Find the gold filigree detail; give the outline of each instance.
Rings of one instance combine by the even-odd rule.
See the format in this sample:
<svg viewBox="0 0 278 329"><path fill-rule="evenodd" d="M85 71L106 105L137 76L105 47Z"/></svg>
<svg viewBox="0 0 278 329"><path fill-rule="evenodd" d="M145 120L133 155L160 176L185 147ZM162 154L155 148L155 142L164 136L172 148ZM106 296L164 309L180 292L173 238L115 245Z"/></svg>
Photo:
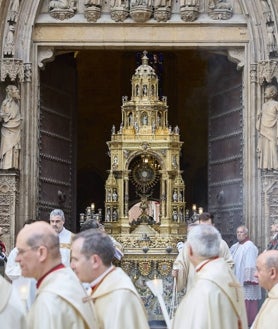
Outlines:
<svg viewBox="0 0 278 329"><path fill-rule="evenodd" d="M158 263L158 270L162 276L165 276L169 274L172 268L172 262L168 261L162 261Z"/></svg>
<svg viewBox="0 0 278 329"><path fill-rule="evenodd" d="M149 275L152 269L151 262L149 261L141 261L140 263L139 261L138 268L139 270L142 275L145 276Z"/></svg>

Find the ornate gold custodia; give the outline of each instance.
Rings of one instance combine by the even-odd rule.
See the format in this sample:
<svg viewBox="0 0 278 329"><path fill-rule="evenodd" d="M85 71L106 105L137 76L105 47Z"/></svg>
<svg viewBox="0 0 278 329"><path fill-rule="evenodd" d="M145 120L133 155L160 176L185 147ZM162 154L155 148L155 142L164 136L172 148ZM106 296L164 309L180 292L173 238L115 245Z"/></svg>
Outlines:
<svg viewBox="0 0 278 329"><path fill-rule="evenodd" d="M167 287L172 285L171 270L172 264L177 254L176 244L180 241L184 241L186 229L184 190L185 189L179 162L182 143L180 139L178 125L173 128L168 124L168 112L167 97L159 95L159 82L155 69L148 64L148 53L144 51L142 57L142 64L136 69L131 81L132 91L131 100L126 96L122 97L122 120L117 130L114 124L111 131L111 140L107 142L111 165L105 187L106 191L104 223L106 231L123 245L125 255L119 264L131 277L147 305L150 319L162 319L162 315L157 315L157 309L150 291L144 286L144 281L158 277L163 278Z"/></svg>

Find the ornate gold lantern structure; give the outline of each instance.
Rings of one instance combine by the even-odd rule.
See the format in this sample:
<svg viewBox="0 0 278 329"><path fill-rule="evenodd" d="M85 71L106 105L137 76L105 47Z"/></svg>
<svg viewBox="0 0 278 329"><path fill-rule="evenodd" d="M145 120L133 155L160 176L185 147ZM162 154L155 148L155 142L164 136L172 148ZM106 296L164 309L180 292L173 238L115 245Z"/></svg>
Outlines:
<svg viewBox="0 0 278 329"><path fill-rule="evenodd" d="M179 161L182 144L180 138L178 125L173 130L168 123L168 110L167 99L164 95L160 100L158 93L158 78L154 69L148 65L147 52L143 52L142 63L136 70L132 78L132 95L130 101L126 95L122 99L122 121L117 132L114 125L112 129L111 141L107 142L111 159L111 166L105 187L106 193L104 223L106 231L117 239L123 246L125 255L119 264L133 279L148 307L150 318L157 319L162 316L156 314L156 302L150 297L151 293L144 284L145 281L156 277L163 278L168 297L170 298L172 286L171 271L173 262L177 255L176 245L178 241L184 241L186 230L184 192L185 188ZM133 205L137 204L137 218L132 213ZM155 210L151 208L155 203Z"/></svg>

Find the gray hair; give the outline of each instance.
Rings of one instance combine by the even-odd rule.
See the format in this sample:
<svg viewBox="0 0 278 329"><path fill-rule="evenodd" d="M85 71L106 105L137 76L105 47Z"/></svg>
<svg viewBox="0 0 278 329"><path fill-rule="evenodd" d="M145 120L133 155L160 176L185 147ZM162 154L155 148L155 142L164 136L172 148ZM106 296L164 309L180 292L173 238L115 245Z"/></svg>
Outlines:
<svg viewBox="0 0 278 329"><path fill-rule="evenodd" d="M241 225L237 227L237 229L242 228L245 234L248 235L248 229L245 225Z"/></svg>
<svg viewBox="0 0 278 329"><path fill-rule="evenodd" d="M77 234L73 237L72 242L73 242L80 238L84 239L82 247L81 252L87 259L94 254L98 255L102 261L105 266L110 266L114 257L115 249L112 241L110 237L106 233L99 230L100 229L94 229L92 228L81 232Z"/></svg>
<svg viewBox="0 0 278 329"><path fill-rule="evenodd" d="M56 216L60 216L65 223L65 217L64 212L60 209L55 209L53 210L52 210L50 214L50 218Z"/></svg>
<svg viewBox="0 0 278 329"><path fill-rule="evenodd" d="M191 247L194 253L203 258L211 258L219 255L220 249L221 235L217 229L210 225L199 225L194 227L189 231L187 240Z"/></svg>
<svg viewBox="0 0 278 329"><path fill-rule="evenodd" d="M276 85L267 85L265 89L269 89L271 93L272 96L275 97L276 97L278 93L278 89L277 89Z"/></svg>
<svg viewBox="0 0 278 329"><path fill-rule="evenodd" d="M45 246L48 250L50 255L53 259L57 259L61 257L60 255L60 251L59 236L55 233L57 232L47 232L49 231L42 233L41 232L35 233L27 239L26 244L32 248L41 246Z"/></svg>

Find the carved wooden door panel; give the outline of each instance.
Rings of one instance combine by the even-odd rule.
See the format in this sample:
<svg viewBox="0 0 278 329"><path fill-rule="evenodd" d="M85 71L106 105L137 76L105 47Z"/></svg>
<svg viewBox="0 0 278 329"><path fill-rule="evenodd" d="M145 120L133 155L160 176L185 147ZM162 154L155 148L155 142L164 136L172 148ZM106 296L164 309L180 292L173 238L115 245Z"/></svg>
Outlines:
<svg viewBox="0 0 278 329"><path fill-rule="evenodd" d="M64 209L66 220L66 225L69 229L74 230L76 226L75 213L76 202L75 201L75 144L74 122L76 103L76 70L75 61L72 54L64 54L66 55L56 56L55 61L46 65L45 69L41 71L40 88L40 125L39 154L39 188L38 215L40 219L48 220L50 211L56 208Z"/></svg>
<svg viewBox="0 0 278 329"><path fill-rule="evenodd" d="M242 223L243 213L243 182L242 161L243 157L242 134L242 73L236 69L236 65L230 62L223 56L217 56L217 58L213 57L210 61L211 70L209 76L210 95L209 108L209 136L208 141L209 145L208 176L208 195L209 211L214 214L214 219L217 227L221 232L224 239L230 244L234 241L237 226Z"/></svg>

